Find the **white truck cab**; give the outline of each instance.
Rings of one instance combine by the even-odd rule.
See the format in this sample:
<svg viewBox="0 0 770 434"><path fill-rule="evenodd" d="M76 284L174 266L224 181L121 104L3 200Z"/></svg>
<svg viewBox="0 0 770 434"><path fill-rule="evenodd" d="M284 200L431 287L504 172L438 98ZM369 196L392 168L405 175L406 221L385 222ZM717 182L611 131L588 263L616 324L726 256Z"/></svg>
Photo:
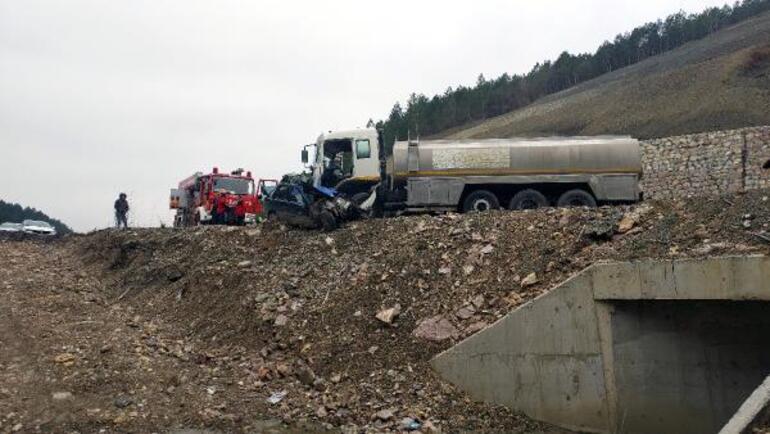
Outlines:
<svg viewBox="0 0 770 434"><path fill-rule="evenodd" d="M307 164L310 160L307 148L315 146L315 154L310 165L313 175L313 185L333 188L351 197L356 202L368 196L371 187L379 182L379 159L378 134L375 128L328 132L320 135L315 144L305 146L302 153L302 161Z"/></svg>

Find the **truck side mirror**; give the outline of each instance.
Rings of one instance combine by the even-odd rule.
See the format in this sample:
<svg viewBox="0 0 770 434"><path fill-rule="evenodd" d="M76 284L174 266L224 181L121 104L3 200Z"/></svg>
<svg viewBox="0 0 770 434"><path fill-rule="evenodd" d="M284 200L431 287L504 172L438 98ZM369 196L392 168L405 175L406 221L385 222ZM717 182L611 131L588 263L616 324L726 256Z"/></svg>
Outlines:
<svg viewBox="0 0 770 434"><path fill-rule="evenodd" d="M307 149L303 149L301 153L301 157L302 163L307 164L309 159L308 153Z"/></svg>

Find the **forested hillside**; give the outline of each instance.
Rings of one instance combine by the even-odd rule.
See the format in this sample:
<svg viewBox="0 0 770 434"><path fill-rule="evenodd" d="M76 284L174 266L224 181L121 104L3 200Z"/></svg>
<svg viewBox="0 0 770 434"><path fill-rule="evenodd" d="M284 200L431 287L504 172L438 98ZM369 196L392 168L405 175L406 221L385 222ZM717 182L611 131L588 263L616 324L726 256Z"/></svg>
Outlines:
<svg viewBox="0 0 770 434"><path fill-rule="evenodd" d="M41 220L49 223L54 226L59 234L71 233L72 231L67 225L56 219L51 218L44 213L33 208L27 207L22 207L20 204L10 203L0 200L0 223L9 222L21 223L22 221L27 219L34 220Z"/></svg>
<svg viewBox="0 0 770 434"><path fill-rule="evenodd" d="M527 106L493 118L440 133L436 136L458 139L524 136L622 134L643 139L740 128L751 126L770 125L770 11L673 50L601 76L557 93L546 96Z"/></svg>
<svg viewBox="0 0 770 434"><path fill-rule="evenodd" d="M460 86L455 89L450 88L442 95L437 95L430 98L421 94L412 94L405 107L396 102L387 120L378 122L378 126L384 129L386 142L390 144L395 138L404 139L408 134L428 136L462 126L476 124L484 120L524 107L545 96L554 94L579 84L670 51L770 10L770 0L743 0L732 5L719 8L710 8L698 14L687 14L680 12L658 21L645 24L604 43L592 54L572 54L564 52L555 60L536 64L529 73L521 75L503 75L491 81L480 75L475 86L471 87Z"/></svg>

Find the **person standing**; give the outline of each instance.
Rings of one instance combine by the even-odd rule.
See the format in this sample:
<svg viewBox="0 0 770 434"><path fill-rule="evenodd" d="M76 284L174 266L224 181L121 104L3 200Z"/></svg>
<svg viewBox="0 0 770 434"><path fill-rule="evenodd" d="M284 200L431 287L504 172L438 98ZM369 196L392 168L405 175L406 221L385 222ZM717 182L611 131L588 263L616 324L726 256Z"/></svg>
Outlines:
<svg viewBox="0 0 770 434"><path fill-rule="evenodd" d="M114 205L116 220L116 227L120 228L122 223L124 228L128 228L127 219L127 214L129 210L129 205L127 199L127 195L124 193L120 193L119 198L115 201Z"/></svg>

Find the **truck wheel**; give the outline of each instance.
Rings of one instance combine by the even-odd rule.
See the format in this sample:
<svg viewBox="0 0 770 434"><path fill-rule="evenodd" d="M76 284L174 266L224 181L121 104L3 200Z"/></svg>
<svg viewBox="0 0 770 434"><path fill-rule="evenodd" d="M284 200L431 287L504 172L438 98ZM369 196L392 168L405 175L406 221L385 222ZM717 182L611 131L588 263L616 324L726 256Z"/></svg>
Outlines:
<svg viewBox="0 0 770 434"><path fill-rule="evenodd" d="M548 200L543 194L536 190L532 189L525 189L514 195L510 202L509 207L510 210L521 210L536 209L548 206Z"/></svg>
<svg viewBox="0 0 770 434"><path fill-rule="evenodd" d="M566 192L559 197L557 204L558 207L586 207L593 208L597 207L596 201L592 195L584 190L580 189L574 189Z"/></svg>
<svg viewBox="0 0 770 434"><path fill-rule="evenodd" d="M478 190L471 193L465 200L463 206L463 212L482 212L495 209L499 209L499 202L496 196L491 192L484 190Z"/></svg>
<svg viewBox="0 0 770 434"><path fill-rule="evenodd" d="M359 206L365 201L369 198L370 194L365 192L360 192L356 194L355 194L351 197L351 201L357 205Z"/></svg>
<svg viewBox="0 0 770 434"><path fill-rule="evenodd" d="M335 230L337 227L337 221L333 214L327 211L322 211L319 216L319 219L323 230L329 232Z"/></svg>
<svg viewBox="0 0 770 434"><path fill-rule="evenodd" d="M227 210L224 216L224 223L227 225L238 225L239 223L238 218L235 214L233 210Z"/></svg>

